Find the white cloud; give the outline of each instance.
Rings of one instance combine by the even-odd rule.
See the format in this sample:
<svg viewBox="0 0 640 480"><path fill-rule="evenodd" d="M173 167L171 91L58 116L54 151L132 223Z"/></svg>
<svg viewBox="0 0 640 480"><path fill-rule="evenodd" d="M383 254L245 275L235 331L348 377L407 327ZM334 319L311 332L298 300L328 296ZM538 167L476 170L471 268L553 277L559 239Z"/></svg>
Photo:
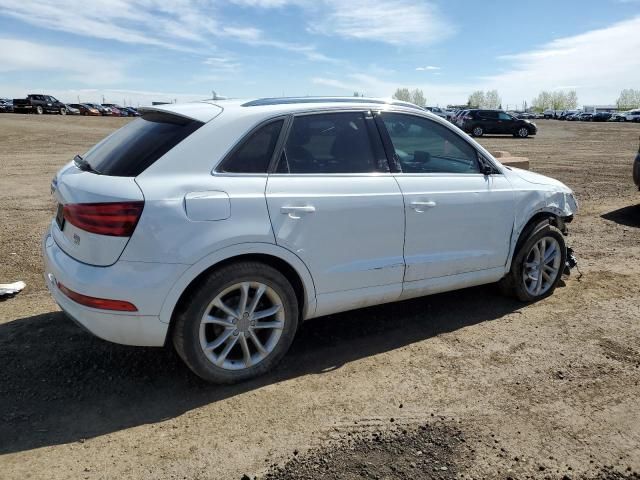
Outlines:
<svg viewBox="0 0 640 480"><path fill-rule="evenodd" d="M24 40L8 38L0 38L0 72L17 72L21 71L54 72L84 84L112 84L125 79L123 62L105 57L95 52L76 48L62 47L41 44Z"/></svg>
<svg viewBox="0 0 640 480"><path fill-rule="evenodd" d="M485 77L482 82L486 88L497 88L505 101L511 103L529 100L541 90L548 89L576 89L581 102L592 103L613 103L622 89L640 84L640 16L620 22L605 28L590 31L574 36L557 39L531 51L500 57L511 64L505 72Z"/></svg>
<svg viewBox="0 0 640 480"><path fill-rule="evenodd" d="M428 65L429 66L420 67L416 67L415 70L418 71L437 71L441 69L441 67Z"/></svg>
<svg viewBox="0 0 640 480"><path fill-rule="evenodd" d="M38 27L56 30L79 35L131 44L155 46L167 49L205 55L215 51L216 40L224 38L250 45L269 47L298 53L313 61L333 61L317 51L315 46L290 43L267 38L262 30L252 26L226 25L219 15L221 0L58 0L53 3L49 0L0 0L0 15L8 16ZM287 1L239 1L249 6L262 7L282 5Z"/></svg>
<svg viewBox="0 0 640 480"><path fill-rule="evenodd" d="M410 0L380 0L376 2L365 0L325 0L324 5L329 9L318 16L310 26L310 31L347 38L351 38L381 42L397 45L425 45L435 43L443 40L455 33L455 28L440 13L434 4L426 1L418 2Z"/></svg>

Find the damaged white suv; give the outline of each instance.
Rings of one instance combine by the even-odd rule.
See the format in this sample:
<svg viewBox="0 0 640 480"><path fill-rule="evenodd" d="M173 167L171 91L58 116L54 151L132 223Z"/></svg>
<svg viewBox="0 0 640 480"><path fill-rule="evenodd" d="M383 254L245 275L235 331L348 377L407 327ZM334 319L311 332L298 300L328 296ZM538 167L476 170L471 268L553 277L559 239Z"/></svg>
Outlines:
<svg viewBox="0 0 640 480"><path fill-rule="evenodd" d="M247 101L214 101L153 107L60 170L51 186L60 207L43 240L46 283L61 309L92 333L109 341L130 345L161 346L171 340L183 360L199 376L211 382L236 382L267 372L284 356L301 321L337 312L498 281L521 301L535 301L552 293L565 269L567 250L563 235L578 206L570 189L554 179L501 165L481 146L449 122L408 103L371 99L331 98L290 98Z"/></svg>

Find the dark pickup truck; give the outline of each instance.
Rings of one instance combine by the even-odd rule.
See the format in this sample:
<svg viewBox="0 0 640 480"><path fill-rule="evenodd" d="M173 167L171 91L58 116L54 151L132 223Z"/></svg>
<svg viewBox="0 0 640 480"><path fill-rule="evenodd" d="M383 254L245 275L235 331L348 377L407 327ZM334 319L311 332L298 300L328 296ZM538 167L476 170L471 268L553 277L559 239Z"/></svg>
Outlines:
<svg viewBox="0 0 640 480"><path fill-rule="evenodd" d="M13 99L13 109L14 113L33 113L37 114L50 113L54 113L64 115L67 113L66 105L52 96L40 94L29 94L26 99Z"/></svg>

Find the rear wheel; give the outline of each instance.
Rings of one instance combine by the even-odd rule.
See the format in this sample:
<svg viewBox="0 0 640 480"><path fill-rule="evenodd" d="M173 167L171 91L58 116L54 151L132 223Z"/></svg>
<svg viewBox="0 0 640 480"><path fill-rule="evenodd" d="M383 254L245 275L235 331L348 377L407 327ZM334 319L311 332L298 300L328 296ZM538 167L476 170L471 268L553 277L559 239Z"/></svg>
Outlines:
<svg viewBox="0 0 640 480"><path fill-rule="evenodd" d="M484 133L484 131L482 127L480 126L475 126L472 130L472 135L475 137L482 137Z"/></svg>
<svg viewBox="0 0 640 480"><path fill-rule="evenodd" d="M66 115L67 113L67 112L66 108L60 108L60 115Z"/></svg>
<svg viewBox="0 0 640 480"><path fill-rule="evenodd" d="M510 272L501 280L500 285L504 293L514 296L521 301L530 302L539 300L552 294L561 278L566 260L566 246L562 232L547 220L524 232L527 239L523 242L519 242L519 247L513 259Z"/></svg>
<svg viewBox="0 0 640 480"><path fill-rule="evenodd" d="M298 306L296 296L289 282L278 270L258 262L239 262L215 270L192 292L177 316L173 336L174 345L178 353L192 371L205 380L214 383L235 383L261 375L269 371L280 361L291 345L298 325Z"/></svg>

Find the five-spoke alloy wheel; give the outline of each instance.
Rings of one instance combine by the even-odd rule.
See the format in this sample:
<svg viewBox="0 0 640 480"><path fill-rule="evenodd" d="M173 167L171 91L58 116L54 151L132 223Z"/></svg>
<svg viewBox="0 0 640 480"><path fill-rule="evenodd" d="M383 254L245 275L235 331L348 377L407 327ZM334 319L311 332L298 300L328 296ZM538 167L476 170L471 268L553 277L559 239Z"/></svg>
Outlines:
<svg viewBox="0 0 640 480"><path fill-rule="evenodd" d="M522 301L529 302L536 301L551 295L561 279L566 261L566 246L563 233L548 219L531 225L523 231L516 247L516 252L512 261L510 271L500 282L500 286L504 293L514 296Z"/></svg>
<svg viewBox="0 0 640 480"><path fill-rule="evenodd" d="M291 345L297 328L299 315L297 298L291 284L282 273L270 266L259 262L248 261L229 264L213 271L190 291L188 296L182 300L181 307L174 320L173 341L178 353L194 372L206 380L215 383L233 383L262 375L275 366Z"/></svg>

